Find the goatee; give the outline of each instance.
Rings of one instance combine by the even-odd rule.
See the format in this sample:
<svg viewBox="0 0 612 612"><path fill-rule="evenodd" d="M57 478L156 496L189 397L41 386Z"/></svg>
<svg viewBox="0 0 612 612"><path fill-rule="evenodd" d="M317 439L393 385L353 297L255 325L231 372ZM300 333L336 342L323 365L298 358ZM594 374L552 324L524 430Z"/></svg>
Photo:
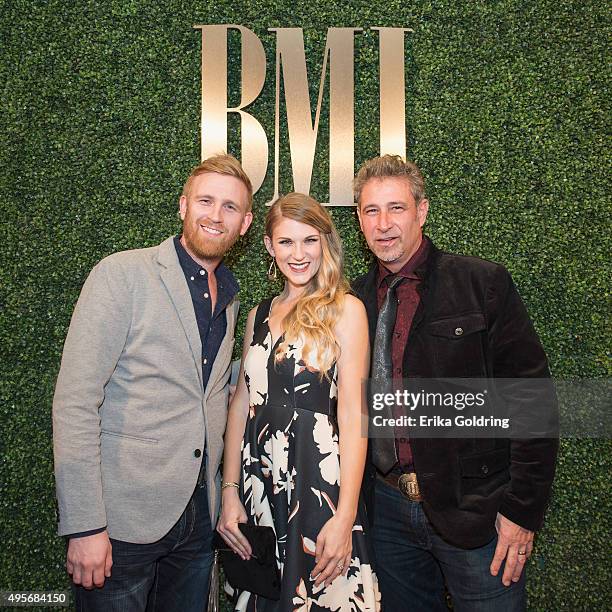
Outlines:
<svg viewBox="0 0 612 612"><path fill-rule="evenodd" d="M185 226L183 228L183 235L186 247L195 255L201 259L213 259L222 258L237 241L239 234L233 236L226 233L225 235L216 239L207 240L197 229L194 230Z"/></svg>

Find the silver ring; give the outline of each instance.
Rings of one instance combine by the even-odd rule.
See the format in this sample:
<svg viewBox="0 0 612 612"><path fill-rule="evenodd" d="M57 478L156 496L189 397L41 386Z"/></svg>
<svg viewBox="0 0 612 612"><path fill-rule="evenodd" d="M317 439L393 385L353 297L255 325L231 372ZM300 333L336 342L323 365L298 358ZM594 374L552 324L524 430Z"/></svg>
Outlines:
<svg viewBox="0 0 612 612"><path fill-rule="evenodd" d="M518 555L526 555L526 551L518 551Z"/></svg>
<svg viewBox="0 0 612 612"><path fill-rule="evenodd" d="M342 563L338 563L337 565L337 569L341 571L343 570L344 566L344 564Z"/></svg>

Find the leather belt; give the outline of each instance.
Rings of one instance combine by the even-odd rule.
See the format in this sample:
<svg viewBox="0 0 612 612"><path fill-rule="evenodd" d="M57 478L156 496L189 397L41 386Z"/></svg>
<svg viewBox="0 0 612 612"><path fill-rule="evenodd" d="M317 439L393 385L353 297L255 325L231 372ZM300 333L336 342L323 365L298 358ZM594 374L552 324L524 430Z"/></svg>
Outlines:
<svg viewBox="0 0 612 612"><path fill-rule="evenodd" d="M416 473L412 472L399 474L391 472L385 476L378 474L378 477L382 479L387 484L398 490L411 501L416 502L422 502L423 498L420 492Z"/></svg>

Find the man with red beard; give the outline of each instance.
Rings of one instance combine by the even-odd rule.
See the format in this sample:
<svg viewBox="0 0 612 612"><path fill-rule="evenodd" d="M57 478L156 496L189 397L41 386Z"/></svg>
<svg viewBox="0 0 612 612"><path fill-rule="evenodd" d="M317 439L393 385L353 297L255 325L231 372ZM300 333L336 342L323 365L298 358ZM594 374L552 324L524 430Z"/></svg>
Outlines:
<svg viewBox="0 0 612 612"><path fill-rule="evenodd" d="M212 556L211 539L219 508L219 466L222 454L234 329L238 309L236 281L221 259L252 222L252 184L237 160L228 155L219 155L203 161L190 174L178 204L184 232L151 248L115 253L96 265L85 283L74 312L66 340L53 405L55 470L59 511L59 534L69 539L66 566L73 579L77 609L97 611L200 611L206 600Z"/></svg>

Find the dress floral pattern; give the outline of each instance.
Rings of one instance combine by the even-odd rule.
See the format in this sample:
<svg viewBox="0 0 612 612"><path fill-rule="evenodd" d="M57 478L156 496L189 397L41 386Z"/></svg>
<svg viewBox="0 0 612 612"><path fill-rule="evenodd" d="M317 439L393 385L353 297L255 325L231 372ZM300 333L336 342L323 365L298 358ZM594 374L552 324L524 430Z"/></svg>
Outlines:
<svg viewBox="0 0 612 612"><path fill-rule="evenodd" d="M380 610L380 598L376 576L371 566L364 529L368 525L361 505L353 529L353 544L351 564L346 576L339 576L328 586L315 587L309 576L315 564L315 544L320 529L334 515L339 497L340 471L336 406L337 401L336 366L329 369L329 379L320 380L319 372L302 361L300 342L290 346L285 358L280 363L274 364L274 352L281 339L274 343L268 323L271 300L266 300L259 305L255 322L254 336L245 360L245 378L249 393L250 408L242 447L242 499L251 523L270 526L275 530L277 546L276 555L282 578L280 601L271 601L245 591L236 594L236 609L262 612L371 611Z"/></svg>

